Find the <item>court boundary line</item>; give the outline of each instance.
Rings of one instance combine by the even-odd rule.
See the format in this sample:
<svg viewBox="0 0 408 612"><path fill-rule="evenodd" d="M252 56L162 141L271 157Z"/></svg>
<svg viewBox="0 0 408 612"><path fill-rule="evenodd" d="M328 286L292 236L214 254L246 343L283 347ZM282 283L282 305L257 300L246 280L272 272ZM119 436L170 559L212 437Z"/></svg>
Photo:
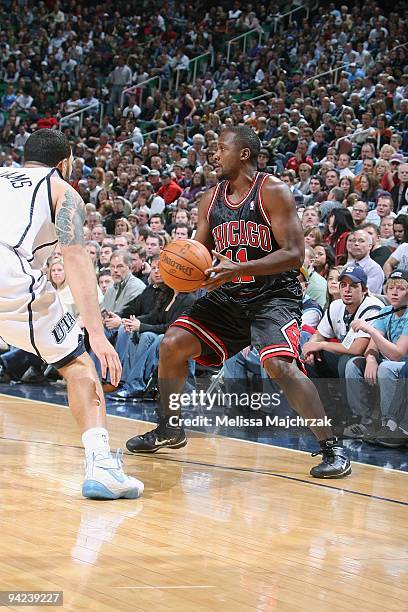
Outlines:
<svg viewBox="0 0 408 612"><path fill-rule="evenodd" d="M276 473L270 471L251 468L227 466L222 464L210 463L185 459L179 459L162 455L156 455L155 458L163 461L219 469L234 472L252 473L261 476L270 476L299 483L323 488L338 492L351 494L366 498L377 500L404 506L408 506L408 502L383 497L349 489L332 486L324 483ZM27 444L47 445L62 448L67 448L83 450L83 446L75 445L61 444L47 441L29 440L0 436L0 440L17 442ZM156 453L141 453L137 455L126 451L125 456L135 456L147 458L148 456Z"/></svg>
<svg viewBox="0 0 408 612"><path fill-rule="evenodd" d="M196 435L211 438L225 439L246 444L250 444L257 445L264 448L271 448L279 450L305 454L310 456L312 452L303 450L290 448L288 447L271 444L227 436L223 436L219 434L208 435L206 432L202 432L192 429L186 429L187 432L191 432ZM53 403L48 401L36 400L15 395L11 395L1 392L0 397L4 397L52 406L70 410L68 405ZM352 463L359 465L392 473L397 472L408 476L408 472L395 468L390 468L373 464L353 460ZM146 424L157 425L157 422L131 418L118 415L114 415L107 412L105 416L132 422Z"/></svg>

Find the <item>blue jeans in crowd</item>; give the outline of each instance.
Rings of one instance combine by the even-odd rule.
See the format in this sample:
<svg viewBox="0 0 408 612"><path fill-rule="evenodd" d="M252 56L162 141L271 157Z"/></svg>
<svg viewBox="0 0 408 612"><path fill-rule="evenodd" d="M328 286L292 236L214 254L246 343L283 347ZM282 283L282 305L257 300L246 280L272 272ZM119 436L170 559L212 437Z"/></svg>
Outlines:
<svg viewBox="0 0 408 612"><path fill-rule="evenodd" d="M134 334L128 344L127 352L123 361L123 369L122 378L124 381L124 389L132 393L136 392L145 391L150 379L158 365L160 345L164 335L151 332L144 332L140 334ZM187 388L194 387L195 362L192 360L188 360L188 371Z"/></svg>
<svg viewBox="0 0 408 612"><path fill-rule="evenodd" d="M390 419L399 424L407 418L406 379L402 377L407 370L407 365L405 361L399 362L384 360L378 365L377 378L380 397L380 412L381 420L385 422ZM360 417L362 424L369 424L373 419L373 405L368 392L369 387L364 379L366 360L362 357L355 357L348 362L345 369L348 403L354 415Z"/></svg>

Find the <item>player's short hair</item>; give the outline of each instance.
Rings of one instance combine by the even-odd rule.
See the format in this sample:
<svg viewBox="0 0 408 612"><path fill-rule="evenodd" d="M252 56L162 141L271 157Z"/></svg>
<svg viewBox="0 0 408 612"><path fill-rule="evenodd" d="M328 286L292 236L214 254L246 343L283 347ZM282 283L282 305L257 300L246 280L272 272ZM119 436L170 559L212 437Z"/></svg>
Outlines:
<svg viewBox="0 0 408 612"><path fill-rule="evenodd" d="M236 143L240 149L248 148L251 154L250 156L250 160L255 166L261 147L261 143L259 138L253 129L247 126L238 125L240 126L228 126L222 131L234 133Z"/></svg>
<svg viewBox="0 0 408 612"><path fill-rule="evenodd" d="M71 153L71 148L67 137L60 131L44 128L36 131L31 134L27 140L24 147L24 158L25 162L36 162L41 163L49 167L55 167L61 161L70 157Z"/></svg>

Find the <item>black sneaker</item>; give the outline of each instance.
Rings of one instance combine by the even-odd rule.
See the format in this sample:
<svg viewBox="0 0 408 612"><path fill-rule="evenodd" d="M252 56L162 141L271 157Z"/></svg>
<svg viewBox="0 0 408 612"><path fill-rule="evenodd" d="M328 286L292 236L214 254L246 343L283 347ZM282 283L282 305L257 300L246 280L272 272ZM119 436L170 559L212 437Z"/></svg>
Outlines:
<svg viewBox="0 0 408 612"><path fill-rule="evenodd" d="M346 476L351 473L351 466L350 461L345 450L336 438L330 439L320 443L321 447L320 451L311 455L316 456L322 453L322 462L310 470L311 475L317 478L340 478Z"/></svg>
<svg viewBox="0 0 408 612"><path fill-rule="evenodd" d="M183 428L172 427L165 422L167 421L160 421L157 428L144 434L136 436L128 440L126 444L127 449L132 453L143 452L148 452L153 453L162 448L178 449L184 447L187 443L187 439Z"/></svg>
<svg viewBox="0 0 408 612"><path fill-rule="evenodd" d="M376 433L373 443L387 448L398 448L406 445L408 441L408 436L407 432L400 428L398 426L396 430L391 430L387 425L383 425Z"/></svg>

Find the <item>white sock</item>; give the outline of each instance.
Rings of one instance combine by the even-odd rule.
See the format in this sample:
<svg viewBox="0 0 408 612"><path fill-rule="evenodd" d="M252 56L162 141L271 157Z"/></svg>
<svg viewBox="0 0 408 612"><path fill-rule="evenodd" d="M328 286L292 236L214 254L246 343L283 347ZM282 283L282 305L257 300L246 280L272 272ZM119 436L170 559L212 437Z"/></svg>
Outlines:
<svg viewBox="0 0 408 612"><path fill-rule="evenodd" d="M397 427L397 423L393 420L392 419L388 419L386 426L392 431L396 431Z"/></svg>
<svg viewBox="0 0 408 612"><path fill-rule="evenodd" d="M109 437L109 433L105 428L101 427L94 427L89 429L82 434L82 440L85 450L85 455L87 456L92 453L105 455L110 452Z"/></svg>

